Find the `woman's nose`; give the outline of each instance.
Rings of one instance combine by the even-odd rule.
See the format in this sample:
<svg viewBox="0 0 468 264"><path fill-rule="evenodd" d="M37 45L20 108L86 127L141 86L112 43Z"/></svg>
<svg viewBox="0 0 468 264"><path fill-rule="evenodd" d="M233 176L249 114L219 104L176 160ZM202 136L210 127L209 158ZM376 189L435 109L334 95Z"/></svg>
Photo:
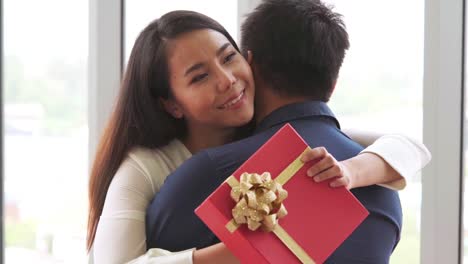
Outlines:
<svg viewBox="0 0 468 264"><path fill-rule="evenodd" d="M232 71L228 69L220 68L218 71L218 90L222 92L223 92L230 89L236 81L237 79Z"/></svg>

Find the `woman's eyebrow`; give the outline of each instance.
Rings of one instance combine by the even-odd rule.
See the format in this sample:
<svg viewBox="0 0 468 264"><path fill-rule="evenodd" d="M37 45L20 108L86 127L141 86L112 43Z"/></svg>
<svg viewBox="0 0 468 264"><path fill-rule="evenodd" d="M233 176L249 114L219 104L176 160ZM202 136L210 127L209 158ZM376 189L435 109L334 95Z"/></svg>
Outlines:
<svg viewBox="0 0 468 264"><path fill-rule="evenodd" d="M224 44L217 50L216 55L217 56L221 55L224 50L228 48L231 44L228 42Z"/></svg>
<svg viewBox="0 0 468 264"><path fill-rule="evenodd" d="M188 69L186 71L184 75L185 76L186 76L192 72L197 70L202 67L203 67L203 63L197 63L195 64Z"/></svg>
<svg viewBox="0 0 468 264"><path fill-rule="evenodd" d="M192 72L197 70L203 67L203 63L196 63L186 70L184 76L186 76ZM216 56L220 56L223 52L225 50L232 45L228 42L224 44L216 51Z"/></svg>

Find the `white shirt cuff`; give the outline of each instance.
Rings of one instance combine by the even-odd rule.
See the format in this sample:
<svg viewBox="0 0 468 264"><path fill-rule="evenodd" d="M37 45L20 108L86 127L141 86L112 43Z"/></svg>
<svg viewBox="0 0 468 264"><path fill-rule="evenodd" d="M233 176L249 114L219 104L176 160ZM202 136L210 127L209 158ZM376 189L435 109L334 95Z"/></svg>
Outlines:
<svg viewBox="0 0 468 264"><path fill-rule="evenodd" d="M379 185L396 190L402 190L406 185L406 180L410 179L416 175L416 173L426 166L431 159L431 154L427 148L421 143L413 139L400 135L385 135L376 140L373 144L364 149L361 153L372 153L378 155L383 159L396 171L402 176L402 179Z"/></svg>

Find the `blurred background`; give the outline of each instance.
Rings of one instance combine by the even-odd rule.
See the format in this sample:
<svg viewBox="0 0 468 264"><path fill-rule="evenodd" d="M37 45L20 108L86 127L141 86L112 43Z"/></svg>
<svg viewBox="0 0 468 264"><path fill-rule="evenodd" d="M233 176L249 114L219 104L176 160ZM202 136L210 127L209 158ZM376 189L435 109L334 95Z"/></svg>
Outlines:
<svg viewBox="0 0 468 264"><path fill-rule="evenodd" d="M90 137L90 117L97 113L90 112L90 94L95 92L89 87L90 55L90 4L95 1L61 0L3 0L3 41L4 177L4 247L5 263L83 263L87 261L85 247L87 212L87 188L89 164L93 154L89 145ZM325 0L343 15L350 37L351 47L346 56L334 97L330 103L343 127L382 133L401 133L423 141L423 96L425 0L396 0L392 1L372 0ZM117 1L122 7L122 25L122 62L124 66L137 35L151 21L171 10L184 9L199 11L219 21L235 37L239 35L239 26L244 16L258 1L237 0L219 1L201 0L197 1L183 0L135 0L131 1ZM420 263L422 186L421 175L417 175L400 194L405 214L402 238L391 259L391 264ZM111 105L114 99L110 96L103 104ZM107 87L115 91L119 87Z"/></svg>

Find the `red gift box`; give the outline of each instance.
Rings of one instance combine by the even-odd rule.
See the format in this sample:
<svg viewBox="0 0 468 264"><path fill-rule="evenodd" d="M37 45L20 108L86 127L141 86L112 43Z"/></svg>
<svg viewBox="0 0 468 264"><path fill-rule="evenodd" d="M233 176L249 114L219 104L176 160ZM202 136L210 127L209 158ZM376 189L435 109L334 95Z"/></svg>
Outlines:
<svg viewBox="0 0 468 264"><path fill-rule="evenodd" d="M274 232L265 232L259 229L255 231L249 230L245 224L239 226L234 224L232 210L236 204L231 197L231 182L226 181L211 194L195 211L201 219L231 251L242 263L323 263L336 249L358 226L367 217L368 212L358 200L345 188L331 188L328 181L317 183L305 174L312 163L301 163L300 156L309 147L296 131L287 123L242 165L232 175L239 181L240 175L246 172L261 174L268 171L273 179L284 182L283 188L288 191L288 197L282 202L289 214L279 220Z"/></svg>

